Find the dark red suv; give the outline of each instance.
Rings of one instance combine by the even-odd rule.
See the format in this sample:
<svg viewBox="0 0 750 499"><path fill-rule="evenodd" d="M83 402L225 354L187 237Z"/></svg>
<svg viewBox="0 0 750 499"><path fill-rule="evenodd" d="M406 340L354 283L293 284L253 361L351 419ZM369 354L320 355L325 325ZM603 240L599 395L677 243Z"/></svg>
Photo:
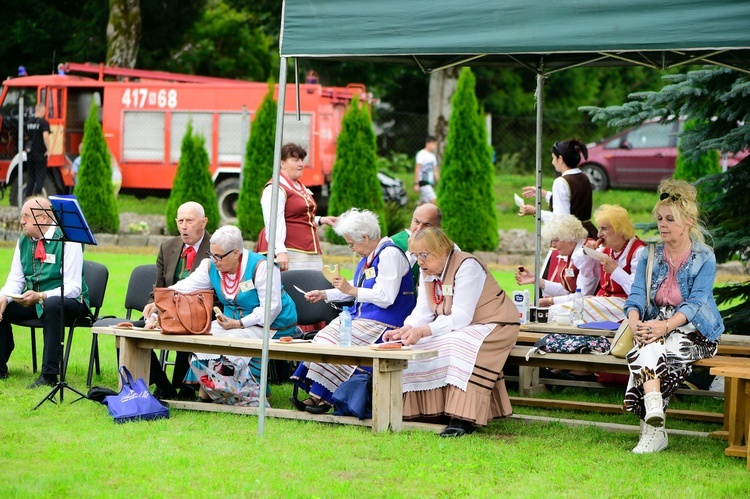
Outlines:
<svg viewBox="0 0 750 499"><path fill-rule="evenodd" d="M588 176L595 190L604 190L608 188L628 188L655 189L663 178L673 176L678 151L677 146L678 138L683 122L677 121L666 124L651 122L624 131L589 147L589 158L579 166ZM728 155L727 166L733 166L747 154L743 153L736 156Z"/></svg>

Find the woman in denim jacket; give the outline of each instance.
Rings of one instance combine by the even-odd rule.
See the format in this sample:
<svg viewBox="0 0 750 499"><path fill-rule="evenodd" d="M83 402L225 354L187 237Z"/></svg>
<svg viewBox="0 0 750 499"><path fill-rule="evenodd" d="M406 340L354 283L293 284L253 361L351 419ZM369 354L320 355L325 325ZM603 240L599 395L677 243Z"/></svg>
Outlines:
<svg viewBox="0 0 750 499"><path fill-rule="evenodd" d="M627 355L630 377L624 401L625 409L634 413L642 420L640 441L632 451L639 454L662 451L668 444L664 423L664 412L673 393L691 372L691 363L715 355L724 326L713 297L716 263L713 251L704 241L704 230L699 223L695 188L684 181L665 179L659 186L660 198L653 211L662 240L655 248L650 290L645 290L648 251L642 252L630 296L626 300L624 310L629 320L636 344Z"/></svg>

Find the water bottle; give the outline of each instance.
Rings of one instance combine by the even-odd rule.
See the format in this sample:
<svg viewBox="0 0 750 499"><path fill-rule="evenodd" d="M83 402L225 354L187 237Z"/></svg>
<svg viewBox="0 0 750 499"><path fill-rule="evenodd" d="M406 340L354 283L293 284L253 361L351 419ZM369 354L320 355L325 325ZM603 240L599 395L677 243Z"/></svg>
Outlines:
<svg viewBox="0 0 750 499"><path fill-rule="evenodd" d="M571 316L571 321L574 325L578 325L583 323L584 299L580 288L577 288L575 293L573 297L573 312Z"/></svg>
<svg viewBox="0 0 750 499"><path fill-rule="evenodd" d="M339 334L340 335L339 344L342 347L351 347L352 331L352 318L348 306L345 306L339 316L340 321L340 325Z"/></svg>

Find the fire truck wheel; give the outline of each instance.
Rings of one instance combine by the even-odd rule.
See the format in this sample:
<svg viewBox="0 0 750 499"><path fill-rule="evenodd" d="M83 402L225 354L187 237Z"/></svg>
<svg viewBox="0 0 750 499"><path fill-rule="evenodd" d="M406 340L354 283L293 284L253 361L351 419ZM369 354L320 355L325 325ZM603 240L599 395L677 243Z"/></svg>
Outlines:
<svg viewBox="0 0 750 499"><path fill-rule="evenodd" d="M237 223L237 206L240 189L239 178L234 176L233 178L228 178L222 181L216 186L216 190L220 215L223 220L229 223Z"/></svg>

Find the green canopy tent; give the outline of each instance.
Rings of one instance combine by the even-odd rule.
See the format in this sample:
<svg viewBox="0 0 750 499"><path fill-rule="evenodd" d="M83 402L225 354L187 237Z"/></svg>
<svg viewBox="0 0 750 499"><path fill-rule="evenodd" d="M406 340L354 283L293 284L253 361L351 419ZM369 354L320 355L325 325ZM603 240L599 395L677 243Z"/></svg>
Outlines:
<svg viewBox="0 0 750 499"><path fill-rule="evenodd" d="M750 73L750 35L745 24L750 17L750 3L730 0L661 0L657 1L609 0L382 0L375 2L356 0L284 0L280 36L280 82L287 81L287 62L289 58L317 58L377 61L418 65L426 74L456 65L523 67L537 74L537 145L536 149L537 213L541 211L541 196L543 85L546 76L558 71L580 66L620 66L639 65L662 69L694 64L714 64ZM277 196L285 96L281 93L278 100L277 127L274 161L273 192ZM261 389L265 391L268 332L266 328ZM269 271L272 264L275 227L273 221L269 230ZM537 215L536 267L539 268L540 238L540 221ZM262 436L264 409L261 404L258 432ZM266 303L266 318L270 311L270 303Z"/></svg>

